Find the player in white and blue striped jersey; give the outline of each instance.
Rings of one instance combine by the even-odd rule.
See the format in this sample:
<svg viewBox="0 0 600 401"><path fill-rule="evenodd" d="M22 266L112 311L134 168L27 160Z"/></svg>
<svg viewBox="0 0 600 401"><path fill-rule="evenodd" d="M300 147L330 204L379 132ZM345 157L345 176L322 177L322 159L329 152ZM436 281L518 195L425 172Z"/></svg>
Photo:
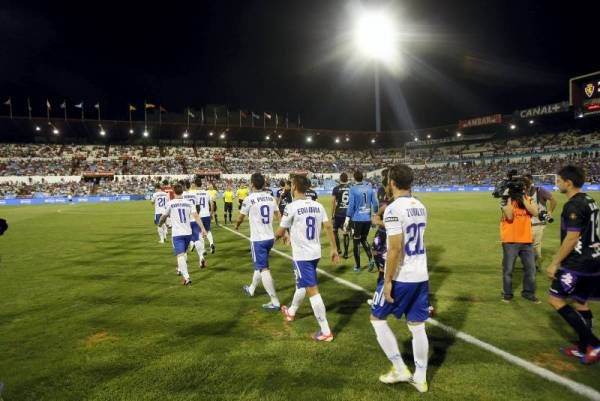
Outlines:
<svg viewBox="0 0 600 401"><path fill-rule="evenodd" d="M260 280L267 293L270 297L271 302L262 306L267 310L276 311L280 310L280 302L277 296L274 283L269 268L269 255L274 243L274 234L272 225L274 215L280 220L281 216L274 198L271 193L265 190L265 179L263 175L259 173L254 173L251 177L251 186L252 192L242 203L239 216L234 229L239 230L240 225L247 215L249 220L252 257L254 264L254 271L251 284L243 287L244 292L251 298L254 294L257 286Z"/></svg>
<svg viewBox="0 0 600 401"><path fill-rule="evenodd" d="M414 176L411 168L401 164L390 168L388 175L388 190L393 194L393 200L386 208L383 217L387 238L387 256L383 281L379 283L372 302L371 323L375 331L379 345L393 365L389 372L379 377L381 382L389 384L401 382L409 382L420 392L426 392L428 388L426 378L428 358L428 340L425 328L425 322L429 316L429 282L424 234L427 224L427 212L425 206L417 199L411 196L411 187ZM396 338L386 320L389 315L393 315L398 319L406 316L408 327L412 334L412 342L415 371L413 376L402 359Z"/></svg>
<svg viewBox="0 0 600 401"><path fill-rule="evenodd" d="M159 243L164 243L165 239L167 235L168 229L167 225L160 226L158 224L163 213L165 212L166 206L169 200L169 195L165 192L160 189L160 185L158 182L155 186L155 191L152 196L151 200L154 205L154 223L157 227L159 238Z"/></svg>
<svg viewBox="0 0 600 401"><path fill-rule="evenodd" d="M199 225L202 235L207 235L201 220L196 212L194 205L188 200L182 199L183 187L180 183L174 186L175 198L168 203L165 212L160 218L159 225L164 225L168 217L171 217L172 227L172 238L173 250L176 257L178 266L177 270L184 278L183 284L188 285L192 283L189 274L187 266L187 250L192 237L191 221L195 221Z"/></svg>
<svg viewBox="0 0 600 401"><path fill-rule="evenodd" d="M314 313L321 330L312 336L313 340L331 342L334 337L328 323L325 306L318 288L317 271L317 266L321 257L321 248L320 235L323 228L330 243L331 255L331 261L335 264L340 260L336 248L332 225L323 206L319 203L310 199L305 199L305 193L310 187L310 181L304 176L295 176L292 180L292 194L294 201L286 206L281 222L276 234L276 238L288 239L288 229L292 248L292 255L296 280L296 289L290 309L283 305L281 309L286 321L293 321L307 293Z"/></svg>

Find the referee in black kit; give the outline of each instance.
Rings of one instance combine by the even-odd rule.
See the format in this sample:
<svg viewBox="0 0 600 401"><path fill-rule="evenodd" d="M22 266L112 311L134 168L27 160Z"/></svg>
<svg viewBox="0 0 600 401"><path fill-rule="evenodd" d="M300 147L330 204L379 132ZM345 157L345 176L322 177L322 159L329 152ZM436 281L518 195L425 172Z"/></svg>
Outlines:
<svg viewBox="0 0 600 401"><path fill-rule="evenodd" d="M592 331L592 314L588 301L600 299L600 208L593 198L581 191L585 178L583 170L575 166L565 166L558 172L557 186L561 193L565 194L568 198L561 215L561 245L546 271L552 282L548 301L579 336L579 343L573 346L562 348L561 352L568 356L580 359L583 364L591 364L600 360L600 341ZM573 300L573 306L567 303L567 299Z"/></svg>

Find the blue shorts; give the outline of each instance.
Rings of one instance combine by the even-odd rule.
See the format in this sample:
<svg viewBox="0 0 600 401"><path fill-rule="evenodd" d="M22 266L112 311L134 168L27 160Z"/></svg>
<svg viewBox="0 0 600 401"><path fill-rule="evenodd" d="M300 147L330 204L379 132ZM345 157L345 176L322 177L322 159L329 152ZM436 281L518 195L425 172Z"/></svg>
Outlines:
<svg viewBox="0 0 600 401"><path fill-rule="evenodd" d="M318 285L317 274L316 270L318 263L320 259L308 261L293 261L294 266L294 270L296 277L296 284L297 288L313 287Z"/></svg>
<svg viewBox="0 0 600 401"><path fill-rule="evenodd" d="M259 241L253 241L251 244L252 258L255 266L255 270L260 270L269 267L268 257L271 250L274 244L274 239L269 240Z"/></svg>
<svg viewBox="0 0 600 401"><path fill-rule="evenodd" d="M186 235L182 236L178 236L172 237L173 250L175 255L184 254L186 253L190 243L192 236L193 235Z"/></svg>
<svg viewBox="0 0 600 401"><path fill-rule="evenodd" d="M209 216L207 217L202 217L201 220L205 229L207 232L210 231L211 227L211 217Z"/></svg>
<svg viewBox="0 0 600 401"><path fill-rule="evenodd" d="M200 226L194 221L193 221L190 223L192 231L191 240L193 242L194 242L198 241L200 238Z"/></svg>
<svg viewBox="0 0 600 401"><path fill-rule="evenodd" d="M423 322L427 320L429 316L429 300L428 281L417 283L392 282L392 295L394 302L390 304L385 299L383 292L384 284L382 280L378 285L373 298L372 311L372 315L379 319L386 319L391 313L399 320L405 314L408 321Z"/></svg>
<svg viewBox="0 0 600 401"><path fill-rule="evenodd" d="M162 215L163 214L155 214L154 224L157 225L159 224L160 219Z"/></svg>

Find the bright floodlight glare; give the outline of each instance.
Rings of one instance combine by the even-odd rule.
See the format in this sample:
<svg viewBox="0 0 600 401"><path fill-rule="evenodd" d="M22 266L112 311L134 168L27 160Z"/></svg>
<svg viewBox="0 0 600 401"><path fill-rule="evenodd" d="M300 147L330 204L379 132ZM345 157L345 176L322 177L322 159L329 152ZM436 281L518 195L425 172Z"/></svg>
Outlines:
<svg viewBox="0 0 600 401"><path fill-rule="evenodd" d="M358 48L363 54L370 58L381 61L389 61L394 58L397 42L397 32L394 22L382 11L367 11L358 18L355 28L355 41Z"/></svg>
<svg viewBox="0 0 600 401"><path fill-rule="evenodd" d="M132 130L131 128L129 131L130 134L133 134L134 132L133 128Z"/></svg>
<svg viewBox="0 0 600 401"><path fill-rule="evenodd" d="M39 126L35 126L35 131L41 131L41 128Z"/></svg>
<svg viewBox="0 0 600 401"><path fill-rule="evenodd" d="M579 118L583 118L584 117L583 113L579 113L578 116Z"/></svg>
<svg viewBox="0 0 600 401"><path fill-rule="evenodd" d="M54 134L57 135L59 134L59 130L56 128L54 128L53 131Z"/></svg>
<svg viewBox="0 0 600 401"><path fill-rule="evenodd" d="M279 133L277 137L279 138L277 139L279 139L283 138L282 137L281 133L280 135Z"/></svg>
<svg viewBox="0 0 600 401"><path fill-rule="evenodd" d="M310 143L311 141L312 143L312 137L310 136L309 135L306 139L306 141Z"/></svg>
<svg viewBox="0 0 600 401"><path fill-rule="evenodd" d="M419 138L418 140L418 137L415 137L414 140L416 142L418 142Z"/></svg>
<svg viewBox="0 0 600 401"><path fill-rule="evenodd" d="M515 130L516 129L516 125L514 124L510 124L510 128L511 130Z"/></svg>
<svg viewBox="0 0 600 401"><path fill-rule="evenodd" d="M430 133L429 135L428 133L427 138L430 139L431 137Z"/></svg>
<svg viewBox="0 0 600 401"><path fill-rule="evenodd" d="M268 140L266 141L270 140L270 136L268 134L265 138L265 140Z"/></svg>
<svg viewBox="0 0 600 401"><path fill-rule="evenodd" d="M340 139L339 138L335 138L335 142L336 144L340 143Z"/></svg>
<svg viewBox="0 0 600 401"><path fill-rule="evenodd" d="M223 133L220 135L220 139L225 139L225 133Z"/></svg>
<svg viewBox="0 0 600 401"><path fill-rule="evenodd" d="M183 134L183 138L188 138L188 133L186 130Z"/></svg>
<svg viewBox="0 0 600 401"><path fill-rule="evenodd" d="M375 139L373 139L375 138L371 139L371 143L374 144L375 143Z"/></svg>
<svg viewBox="0 0 600 401"><path fill-rule="evenodd" d="M461 132L457 132L456 135L457 137L461 137L462 133L461 135Z"/></svg>
<svg viewBox="0 0 600 401"><path fill-rule="evenodd" d="M144 138L145 137L148 137L149 135L148 131L146 129L143 133Z"/></svg>
<svg viewBox="0 0 600 401"><path fill-rule="evenodd" d="M346 142L349 142L350 140L349 136L348 138L347 136L345 139Z"/></svg>
<svg viewBox="0 0 600 401"><path fill-rule="evenodd" d="M100 134L101 136L105 136L106 132L104 130L100 130Z"/></svg>
<svg viewBox="0 0 600 401"><path fill-rule="evenodd" d="M213 131L209 132L209 136L213 136L213 132L211 132Z"/></svg>
<svg viewBox="0 0 600 401"><path fill-rule="evenodd" d="M533 125L535 121L533 120L529 120L529 124L532 125Z"/></svg>

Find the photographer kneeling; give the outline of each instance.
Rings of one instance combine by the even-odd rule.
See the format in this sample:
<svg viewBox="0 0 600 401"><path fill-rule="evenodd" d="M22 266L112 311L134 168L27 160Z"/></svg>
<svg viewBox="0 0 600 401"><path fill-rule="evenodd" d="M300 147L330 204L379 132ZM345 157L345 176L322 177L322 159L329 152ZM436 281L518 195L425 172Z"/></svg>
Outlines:
<svg viewBox="0 0 600 401"><path fill-rule="evenodd" d="M501 203L502 216L500 226L500 232L503 251L503 301L508 302L513 299L512 276L517 256L521 259L524 269L522 297L532 302L541 303L535 294L536 286L536 279L535 258L533 244L532 217L538 217L538 209L535 203L526 194L529 190L528 182L519 177L509 177L509 182L501 197Z"/></svg>

